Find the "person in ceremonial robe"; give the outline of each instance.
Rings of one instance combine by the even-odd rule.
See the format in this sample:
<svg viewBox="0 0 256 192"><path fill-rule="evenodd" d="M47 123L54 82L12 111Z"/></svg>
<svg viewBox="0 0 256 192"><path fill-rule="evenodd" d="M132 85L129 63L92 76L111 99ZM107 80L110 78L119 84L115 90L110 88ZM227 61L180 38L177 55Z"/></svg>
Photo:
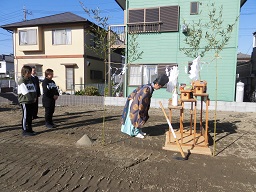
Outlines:
<svg viewBox="0 0 256 192"><path fill-rule="evenodd" d="M146 84L138 87L128 96L126 103L123 110L121 121L122 125L121 126L121 130L122 132L131 136L139 138L143 138L146 134L142 132L141 127L146 123L149 118L149 114L148 113L150 106L151 98L154 91L159 89L163 87L169 80L168 76L164 74L160 75L158 78L153 81L153 83Z"/></svg>

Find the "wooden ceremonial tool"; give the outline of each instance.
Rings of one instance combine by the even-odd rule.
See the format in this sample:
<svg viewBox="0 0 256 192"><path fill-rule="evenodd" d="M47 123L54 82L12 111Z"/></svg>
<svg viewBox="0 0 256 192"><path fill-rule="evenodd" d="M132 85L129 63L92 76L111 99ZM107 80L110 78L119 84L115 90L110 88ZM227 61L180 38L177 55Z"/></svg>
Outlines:
<svg viewBox="0 0 256 192"><path fill-rule="evenodd" d="M178 145L179 149L180 152L184 160L187 160L188 159L188 155L186 158L185 156L181 146L178 140L171 124L166 114L162 104L160 100L159 102L160 106L164 114L166 119L169 126L169 128L172 133L177 145Z"/></svg>

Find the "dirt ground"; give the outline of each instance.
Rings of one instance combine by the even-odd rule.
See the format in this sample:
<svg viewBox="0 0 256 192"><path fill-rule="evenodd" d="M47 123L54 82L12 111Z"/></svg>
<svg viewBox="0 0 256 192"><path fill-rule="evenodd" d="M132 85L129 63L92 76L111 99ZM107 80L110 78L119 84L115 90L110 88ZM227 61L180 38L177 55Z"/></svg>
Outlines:
<svg viewBox="0 0 256 192"><path fill-rule="evenodd" d="M169 129L160 107L156 109L152 108L149 112L150 118L142 130L148 134L145 139L130 137L120 132L120 117L123 107L106 106L89 106L91 105L69 107L67 106L57 107L54 116L54 120L58 127L54 129L45 129L44 124L44 109L40 107L39 112L40 118L33 121L33 129L39 134L32 137L21 137L21 111L18 105L0 105L0 192L24 192L79 191L109 191L113 192L120 191L203 191L233 191L249 192L256 191L256 113L218 112L217 115L216 156L191 154L188 160L178 160L180 153L161 149L165 142L165 132ZM93 146L85 147L77 147L75 144L86 133L93 142ZM214 117L214 111L209 111L209 135L213 137ZM174 112L172 124L175 129L179 127L179 113ZM188 111L185 117L185 126L189 127ZM106 119L103 125L103 115ZM209 148L213 148L211 143Z"/></svg>

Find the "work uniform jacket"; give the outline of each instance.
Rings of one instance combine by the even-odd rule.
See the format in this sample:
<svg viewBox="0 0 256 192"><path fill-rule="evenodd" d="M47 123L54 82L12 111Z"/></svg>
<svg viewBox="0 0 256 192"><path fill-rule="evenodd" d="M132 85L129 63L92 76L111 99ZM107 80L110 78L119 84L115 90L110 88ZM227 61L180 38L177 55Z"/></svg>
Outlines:
<svg viewBox="0 0 256 192"><path fill-rule="evenodd" d="M151 98L154 90L153 85L154 84L148 84L140 86L133 91L128 97L122 114L122 124L125 124L126 116L129 115L131 122L134 127L139 128L143 126L149 118L148 111L150 107ZM132 99L132 103L130 108L130 112L128 115L127 113L129 105L129 103Z"/></svg>
<svg viewBox="0 0 256 192"><path fill-rule="evenodd" d="M44 107L54 107L55 105L54 95L60 96L59 95L58 90L56 85L54 81L47 78L45 78L42 83L43 92L42 103Z"/></svg>
<svg viewBox="0 0 256 192"><path fill-rule="evenodd" d="M20 104L31 104L35 102L36 100L36 90L34 85L30 77L26 79L23 77L19 79L18 84L18 100Z"/></svg>

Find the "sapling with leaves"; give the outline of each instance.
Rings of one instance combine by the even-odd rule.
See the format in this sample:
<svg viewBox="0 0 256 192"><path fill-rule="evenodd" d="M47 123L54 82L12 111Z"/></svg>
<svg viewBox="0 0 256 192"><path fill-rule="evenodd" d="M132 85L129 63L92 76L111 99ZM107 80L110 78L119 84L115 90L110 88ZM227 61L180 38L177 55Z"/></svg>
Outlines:
<svg viewBox="0 0 256 192"><path fill-rule="evenodd" d="M188 32L185 37L184 42L189 46L181 49L184 53L186 55L191 58L195 58L199 56L204 57L207 52L214 51L214 59L210 63L215 60L216 81L215 96L215 110L214 133L214 150L213 154L215 157L216 144L215 146L216 134L216 118L217 104L218 72L218 67L217 61L220 57L220 53L223 49L228 43L231 37L232 32L238 20L239 16L237 16L232 24L224 25L223 12L223 5L216 9L215 3L210 3L212 4L207 4L208 9L209 7L208 16L210 18L204 20L204 23L200 18L198 22L194 21L190 24L183 21L184 24L188 26Z"/></svg>
<svg viewBox="0 0 256 192"><path fill-rule="evenodd" d="M110 32L112 35L109 36L109 25L108 20L109 22L109 17L103 16L101 16L101 12L99 8L93 9L88 9L88 8L84 6L83 2L79 1L80 4L87 15L92 19L94 23L91 24L89 29L87 32L88 34L92 33L94 37L90 40L93 42L93 46L91 45L85 45L87 49L92 51L93 52L100 58L104 60L104 70L105 88L106 86L107 73L110 76L111 70L110 72L111 68L112 67L108 66L108 73L107 69L106 65L108 61L108 57L114 50L112 47L115 41L115 37L114 32ZM102 136L102 140L103 146L105 143L105 104L104 107L103 123ZM111 94L111 77L110 79L109 77L108 89Z"/></svg>
<svg viewBox="0 0 256 192"><path fill-rule="evenodd" d="M91 18L94 23L91 24L89 29L86 34L92 34L93 38L89 40L94 43L92 44L94 45L85 45L88 50L90 50L98 56L99 58L104 60L104 69L105 83L106 85L107 74L109 74L108 82L108 86L109 94L111 93L111 66L108 66L108 72L106 64L111 61L108 60L108 56L115 51L115 48L113 48L113 44L114 46L116 40L119 36L114 31L110 31L109 26L109 17L105 16L101 16L101 11L98 7L95 9L88 9L80 0L80 3L83 9L87 15Z"/></svg>
<svg viewBox="0 0 256 192"><path fill-rule="evenodd" d="M141 57L144 52L142 51L137 50L139 49L139 44L137 40L138 36L139 35L135 33L131 33L129 34L128 43L128 54L127 61L128 65L142 58L143 57Z"/></svg>

